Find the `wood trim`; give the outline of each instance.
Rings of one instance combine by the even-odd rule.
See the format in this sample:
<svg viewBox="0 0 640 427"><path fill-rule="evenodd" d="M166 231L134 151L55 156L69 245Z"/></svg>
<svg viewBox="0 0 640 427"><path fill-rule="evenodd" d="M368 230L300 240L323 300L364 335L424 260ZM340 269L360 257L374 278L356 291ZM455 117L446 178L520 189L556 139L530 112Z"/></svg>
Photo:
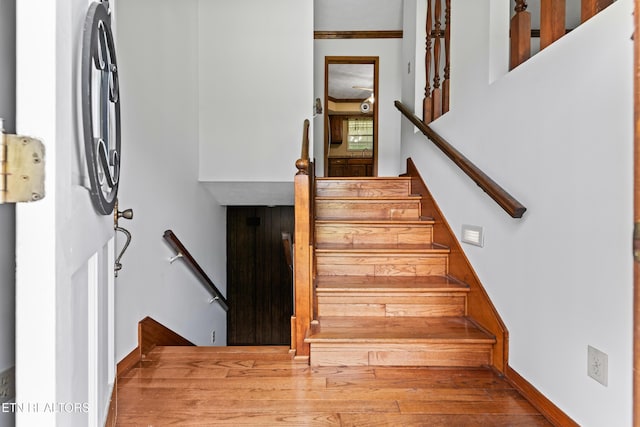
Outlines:
<svg viewBox="0 0 640 427"><path fill-rule="evenodd" d="M403 30L372 30L370 31L314 31L314 39L318 40L321 39L392 39L403 38Z"/></svg>
<svg viewBox="0 0 640 427"><path fill-rule="evenodd" d="M119 378L139 364L145 355L158 345L183 346L195 346L191 342L148 316L138 323L138 345L116 365L116 376L112 392L105 426L112 427L116 425L117 411L117 383Z"/></svg>
<svg viewBox="0 0 640 427"><path fill-rule="evenodd" d="M142 357L139 345L126 356L117 364L116 377L119 378L127 372L133 368L141 361Z"/></svg>
<svg viewBox="0 0 640 427"><path fill-rule="evenodd" d="M378 128L380 99L379 98L379 56L325 56L324 77L324 102L327 107L324 111L324 130L323 134L324 146L323 157L324 161L323 170L323 176L329 176L329 164L328 159L330 148L329 134L328 130L330 125L328 104L329 98L328 92L329 68L329 64L373 64L374 68L374 94L377 99L373 106L373 112L368 114L368 116L373 115L374 121L373 154L373 176L377 176L378 172L378 144L379 136ZM353 113L348 114L353 115Z"/></svg>
<svg viewBox="0 0 640 427"><path fill-rule="evenodd" d="M406 176L412 177L411 188L413 193L422 194L421 208L423 216L434 218L433 235L434 241L449 247L449 274L469 285L470 289L467 300L467 314L480 326L495 336L496 342L492 356L492 365L498 371L503 372L508 362L508 348L509 334L507 329L490 299L445 217L430 192L413 161L409 158L407 162L407 171Z"/></svg>
<svg viewBox="0 0 640 427"><path fill-rule="evenodd" d="M513 218L521 218L526 211L526 207L517 200L503 188L489 177L472 162L452 146L448 142L411 112L406 106L399 101L395 101L396 108L408 119L448 157Z"/></svg>
<svg viewBox="0 0 640 427"><path fill-rule="evenodd" d="M194 344L180 335L148 316L138 323L138 347L140 351L141 359L145 357L151 350L157 346L194 346Z"/></svg>
<svg viewBox="0 0 640 427"><path fill-rule="evenodd" d="M579 425L530 383L511 367L507 364L505 372L505 378L515 388L550 422L555 426L570 427L574 426L579 427Z"/></svg>
<svg viewBox="0 0 640 427"><path fill-rule="evenodd" d="M116 427L117 411L117 380L116 378L111 394L109 407L105 423L105 427Z"/></svg>
<svg viewBox="0 0 640 427"><path fill-rule="evenodd" d="M135 367L140 363L142 358L139 346L136 346L132 351L119 362L117 363L116 376L111 395L107 418L105 425L107 427L115 427L117 418L117 395L118 379Z"/></svg>

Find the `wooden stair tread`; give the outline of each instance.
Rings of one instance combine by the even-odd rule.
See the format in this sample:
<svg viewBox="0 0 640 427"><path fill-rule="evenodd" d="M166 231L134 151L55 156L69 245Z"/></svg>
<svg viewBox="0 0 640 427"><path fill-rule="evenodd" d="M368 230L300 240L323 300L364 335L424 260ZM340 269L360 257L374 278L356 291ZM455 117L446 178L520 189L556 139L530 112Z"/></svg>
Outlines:
<svg viewBox="0 0 640 427"><path fill-rule="evenodd" d="M366 182L385 181L396 181L400 182L407 181L411 182L411 177L383 177L377 176L379 177L317 177L316 180L320 182L328 182L351 181L362 181Z"/></svg>
<svg viewBox="0 0 640 427"><path fill-rule="evenodd" d="M363 252L372 253L387 253L391 254L406 253L412 254L417 253L446 254L450 252L449 248L433 243L421 243L417 244L411 243L316 243L316 253L342 252L346 254Z"/></svg>
<svg viewBox="0 0 640 427"><path fill-rule="evenodd" d="M316 220L315 225L370 225L391 226L395 225L404 226L412 225L417 226L425 226L432 225L436 222L431 217L423 217L419 219L355 219L347 217L345 218L335 218L327 219L325 218Z"/></svg>
<svg viewBox="0 0 640 427"><path fill-rule="evenodd" d="M200 353L219 354L223 353L227 354L236 353L248 354L251 353L259 355L270 354L289 354L290 349L286 346L156 346L148 354L165 354L188 353Z"/></svg>
<svg viewBox="0 0 640 427"><path fill-rule="evenodd" d="M317 293L331 292L335 293L342 292L366 291L373 292L386 292L390 293L399 292L469 292L469 286L455 279L444 276L318 276L316 283Z"/></svg>
<svg viewBox="0 0 640 427"><path fill-rule="evenodd" d="M293 359L293 354L288 346L157 346L144 357L145 361L164 361L169 360L173 361L180 360L186 361L191 360L208 360L213 359L236 360L244 360L265 359L276 361L289 361Z"/></svg>
<svg viewBox="0 0 640 427"><path fill-rule="evenodd" d="M384 317L332 317L320 319L318 324L312 324L305 342L310 343L363 343L367 344L394 343L469 343L491 344L495 343L495 338L486 332L466 317L396 317L392 318Z"/></svg>
<svg viewBox="0 0 640 427"><path fill-rule="evenodd" d="M326 201L349 202L363 202L363 201L376 203L375 202L385 203L399 201L409 201L413 202L421 200L422 196L418 195L406 195L400 196L392 195L384 196L316 196L315 199L317 201Z"/></svg>

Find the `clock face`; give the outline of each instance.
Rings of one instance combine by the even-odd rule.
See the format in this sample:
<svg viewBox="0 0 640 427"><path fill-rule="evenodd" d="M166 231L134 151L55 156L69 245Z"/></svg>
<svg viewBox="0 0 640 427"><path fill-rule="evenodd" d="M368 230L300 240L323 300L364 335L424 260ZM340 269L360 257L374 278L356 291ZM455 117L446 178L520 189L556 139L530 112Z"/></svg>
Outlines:
<svg viewBox="0 0 640 427"><path fill-rule="evenodd" d="M82 101L82 122L86 161L91 188L90 192L93 204L97 212L103 215L108 215L112 213L116 201L119 181L121 156L119 77L109 11L106 3L92 3L89 8L85 21L83 38L81 83Z"/></svg>

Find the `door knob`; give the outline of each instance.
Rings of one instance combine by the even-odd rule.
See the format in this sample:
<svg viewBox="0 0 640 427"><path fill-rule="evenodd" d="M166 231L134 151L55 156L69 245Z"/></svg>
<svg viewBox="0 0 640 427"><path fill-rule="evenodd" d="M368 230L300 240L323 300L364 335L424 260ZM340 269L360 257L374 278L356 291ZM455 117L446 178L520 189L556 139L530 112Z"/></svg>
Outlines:
<svg viewBox="0 0 640 427"><path fill-rule="evenodd" d="M120 218L123 218L129 220L133 219L133 209L126 209L123 211L118 210L118 201L116 200L114 211L114 230L122 232L126 237L127 239L124 245L116 259L114 265L114 270L116 278L119 272L122 268L121 260L131 241L132 237L131 233L127 229L120 227L118 222Z"/></svg>

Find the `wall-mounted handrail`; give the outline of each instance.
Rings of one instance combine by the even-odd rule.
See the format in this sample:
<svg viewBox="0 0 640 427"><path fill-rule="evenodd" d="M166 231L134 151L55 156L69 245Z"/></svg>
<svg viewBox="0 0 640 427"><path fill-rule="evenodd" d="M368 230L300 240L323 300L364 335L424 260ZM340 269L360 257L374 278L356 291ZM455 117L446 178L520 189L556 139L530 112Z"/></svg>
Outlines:
<svg viewBox="0 0 640 427"><path fill-rule="evenodd" d="M186 264L211 295L213 300L217 301L225 311L229 310L228 302L213 282L195 260L183 244L171 230L166 230L162 236L177 253L177 255L171 259L173 261L179 258L184 259Z"/></svg>
<svg viewBox="0 0 640 427"><path fill-rule="evenodd" d="M448 157L513 218L521 218L526 210L524 206L499 185L488 176L473 163L418 117L407 107L399 101L395 101L396 108L409 120Z"/></svg>

